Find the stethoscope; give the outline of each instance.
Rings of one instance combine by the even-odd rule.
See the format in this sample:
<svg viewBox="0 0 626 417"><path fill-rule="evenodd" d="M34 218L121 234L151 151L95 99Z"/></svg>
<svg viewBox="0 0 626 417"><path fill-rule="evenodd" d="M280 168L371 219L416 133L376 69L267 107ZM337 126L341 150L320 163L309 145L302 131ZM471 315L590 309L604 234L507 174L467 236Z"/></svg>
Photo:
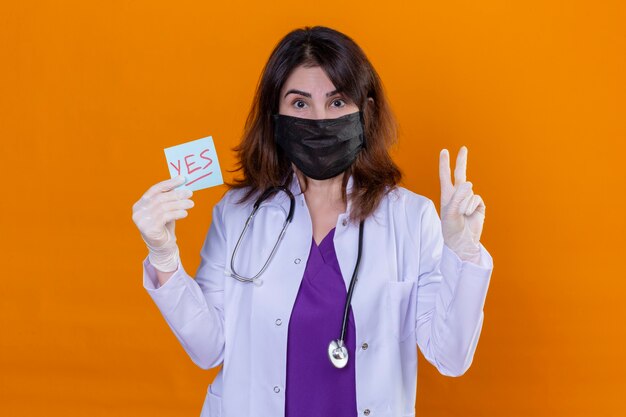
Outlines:
<svg viewBox="0 0 626 417"><path fill-rule="evenodd" d="M262 193L253 205L253 209L247 220L236 244L231 257L230 270L229 275L241 282L248 283L253 283L258 285L262 282L259 278L268 266L285 234L287 226L292 222L295 209L295 198L292 192L284 186L276 186L269 188ZM257 274L252 277L246 277L239 274L235 271L235 258L242 240L263 201L279 191L285 192L288 196L290 200L290 206L288 214L283 224L281 232L267 260ZM328 347L328 355L331 362L336 368L342 368L346 366L349 358L348 351L344 343L344 339L346 331L349 315L349 310L354 289L357 280L357 275L361 257L362 250L363 230L363 220L359 225L359 238L356 264L351 279L348 290L344 309L341 333L339 339L332 340Z"/></svg>

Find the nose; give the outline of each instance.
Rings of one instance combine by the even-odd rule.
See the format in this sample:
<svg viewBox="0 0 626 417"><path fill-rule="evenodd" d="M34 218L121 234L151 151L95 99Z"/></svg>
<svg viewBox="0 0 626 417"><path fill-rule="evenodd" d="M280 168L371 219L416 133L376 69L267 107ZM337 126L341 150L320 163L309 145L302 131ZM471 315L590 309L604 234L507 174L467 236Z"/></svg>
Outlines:
<svg viewBox="0 0 626 417"><path fill-rule="evenodd" d="M319 105L317 104L313 106L312 113L311 115L313 119L326 119L327 117L326 109L324 105Z"/></svg>

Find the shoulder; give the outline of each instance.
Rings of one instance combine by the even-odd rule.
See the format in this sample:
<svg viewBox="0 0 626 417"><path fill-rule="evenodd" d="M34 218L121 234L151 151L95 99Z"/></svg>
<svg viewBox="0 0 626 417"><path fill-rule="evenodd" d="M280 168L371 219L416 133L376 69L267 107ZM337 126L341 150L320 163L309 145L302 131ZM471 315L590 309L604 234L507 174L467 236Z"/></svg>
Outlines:
<svg viewBox="0 0 626 417"><path fill-rule="evenodd" d="M378 224L382 227L390 227L394 229L396 233L413 235L418 231L422 229L424 225L435 225L440 222L434 202L427 197L400 186L395 186L386 193L380 203L373 215L372 221Z"/></svg>
<svg viewBox="0 0 626 417"><path fill-rule="evenodd" d="M226 206L246 204L246 203L253 204L249 202L254 200L250 199L246 202L241 203L245 196L249 191L251 187L245 187L241 188L229 188L224 194L222 199L217 203Z"/></svg>
<svg viewBox="0 0 626 417"><path fill-rule="evenodd" d="M414 192L402 186L395 186L386 193L381 203L382 208L386 209L390 215L399 216L407 216L416 217L417 213L419 218L426 213L433 210L437 212L433 201L429 198L423 195Z"/></svg>
<svg viewBox="0 0 626 417"><path fill-rule="evenodd" d="M396 186L386 194L382 204L383 208L383 217L387 217L387 221L382 224L393 228L395 234L405 237L411 242L413 248L420 248L422 239L430 239L434 236L441 233L441 222L435 204L431 199L427 197L400 186Z"/></svg>
<svg viewBox="0 0 626 417"><path fill-rule="evenodd" d="M246 187L244 188L228 188L224 194L214 207L214 216L217 215L223 220L227 217L237 216L241 212L251 210L247 207L253 206L255 200L254 196L245 201L244 198L250 188Z"/></svg>

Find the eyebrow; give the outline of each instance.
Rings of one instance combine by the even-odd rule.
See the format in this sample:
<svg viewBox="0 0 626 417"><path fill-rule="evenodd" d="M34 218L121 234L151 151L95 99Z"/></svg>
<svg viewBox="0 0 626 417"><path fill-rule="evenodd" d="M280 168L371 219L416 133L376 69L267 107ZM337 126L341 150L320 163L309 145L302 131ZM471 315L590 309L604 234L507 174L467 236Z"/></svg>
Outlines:
<svg viewBox="0 0 626 417"><path fill-rule="evenodd" d="M301 95L308 98L311 98L312 96L310 93L295 89L291 89L283 96L285 97L290 94L296 94ZM326 93L326 97L329 97L334 95L338 93L340 91L338 90L333 90L333 91Z"/></svg>

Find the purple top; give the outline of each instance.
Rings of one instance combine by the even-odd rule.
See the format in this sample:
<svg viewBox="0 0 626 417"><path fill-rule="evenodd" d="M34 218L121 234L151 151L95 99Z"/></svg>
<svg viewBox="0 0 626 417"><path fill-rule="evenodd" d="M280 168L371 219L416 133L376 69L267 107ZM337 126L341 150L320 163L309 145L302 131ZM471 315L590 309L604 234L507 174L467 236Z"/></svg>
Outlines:
<svg viewBox="0 0 626 417"><path fill-rule="evenodd" d="M347 291L337 259L333 242L335 229L333 228L318 246L313 239L310 254L296 300L291 315L288 333L285 417L357 417L355 374L355 325L351 308L345 339L345 343L349 353L348 364L343 369L334 368L328 357L328 346L331 341L339 338L340 334Z"/></svg>

